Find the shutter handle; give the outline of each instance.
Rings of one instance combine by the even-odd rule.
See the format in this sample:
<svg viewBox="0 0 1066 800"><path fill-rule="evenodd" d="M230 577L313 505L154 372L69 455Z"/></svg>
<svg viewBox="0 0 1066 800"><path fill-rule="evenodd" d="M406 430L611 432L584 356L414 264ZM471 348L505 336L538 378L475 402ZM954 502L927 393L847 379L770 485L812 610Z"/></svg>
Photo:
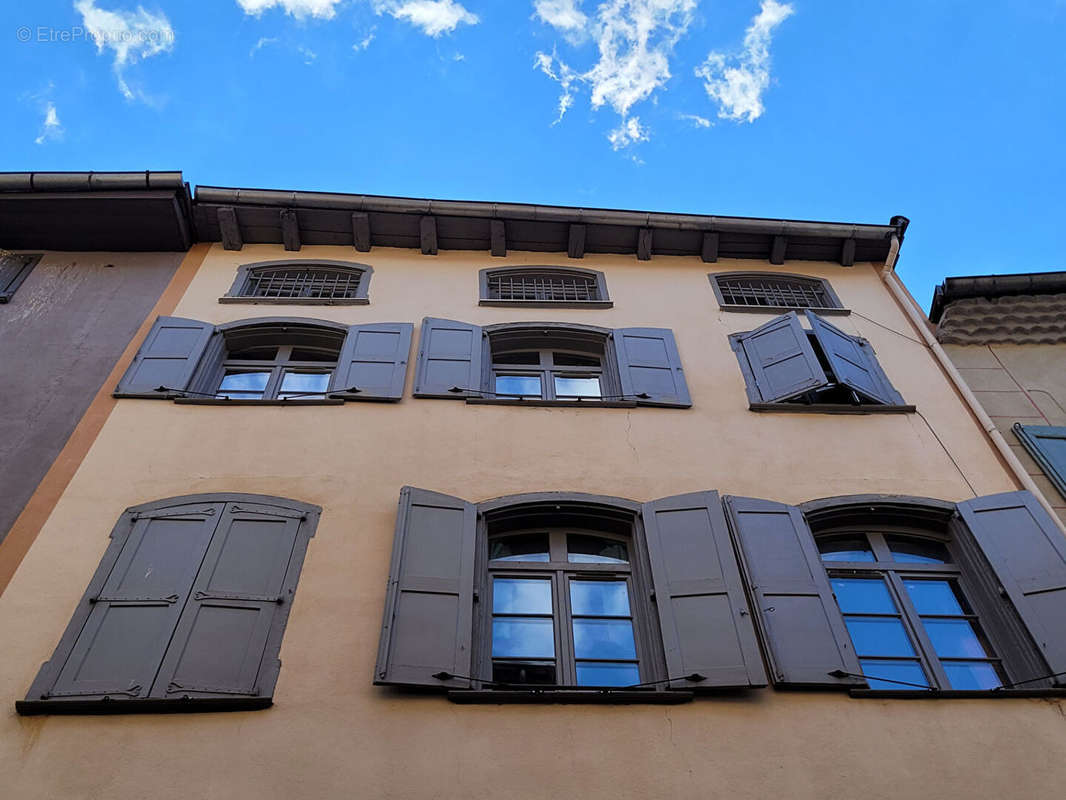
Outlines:
<svg viewBox="0 0 1066 800"><path fill-rule="evenodd" d="M748 611L746 609L742 609L738 612L740 616L746 616L748 615Z"/></svg>

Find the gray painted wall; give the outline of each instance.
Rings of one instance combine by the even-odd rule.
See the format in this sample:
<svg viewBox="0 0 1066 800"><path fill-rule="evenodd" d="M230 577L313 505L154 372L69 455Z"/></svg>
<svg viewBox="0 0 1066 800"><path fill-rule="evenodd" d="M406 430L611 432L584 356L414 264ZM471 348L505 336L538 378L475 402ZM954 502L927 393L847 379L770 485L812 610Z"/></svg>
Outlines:
<svg viewBox="0 0 1066 800"><path fill-rule="evenodd" d="M4 375L0 383L0 541L5 536L136 331L155 304L182 259L183 253L46 253L7 305L0 305L0 361Z"/></svg>

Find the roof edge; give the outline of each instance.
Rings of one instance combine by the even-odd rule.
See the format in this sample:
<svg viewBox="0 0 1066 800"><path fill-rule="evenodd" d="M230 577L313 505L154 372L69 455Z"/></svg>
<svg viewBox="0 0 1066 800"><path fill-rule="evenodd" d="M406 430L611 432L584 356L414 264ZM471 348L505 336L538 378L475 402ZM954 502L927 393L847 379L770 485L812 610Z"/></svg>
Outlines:
<svg viewBox="0 0 1066 800"><path fill-rule="evenodd" d="M1066 271L948 277L935 289L928 317L931 322L938 324L946 307L957 300L975 298L993 298L1022 295L1041 295L1066 293Z"/></svg>

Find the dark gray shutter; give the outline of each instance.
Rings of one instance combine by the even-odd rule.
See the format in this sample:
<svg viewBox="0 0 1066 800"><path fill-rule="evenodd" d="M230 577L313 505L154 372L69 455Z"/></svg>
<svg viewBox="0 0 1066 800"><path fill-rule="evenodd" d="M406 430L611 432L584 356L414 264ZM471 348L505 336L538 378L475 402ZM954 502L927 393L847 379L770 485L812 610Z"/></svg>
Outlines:
<svg viewBox="0 0 1066 800"><path fill-rule="evenodd" d="M1053 673L1066 672L1066 541L1059 527L1036 498L1026 490L980 497L957 504L958 510L977 542ZM1066 685L1066 675L1056 678L1057 685Z"/></svg>
<svg viewBox="0 0 1066 800"><path fill-rule="evenodd" d="M424 318L419 343L419 354L413 396L458 399L479 395L482 388L482 329L478 326L456 321L433 318Z"/></svg>
<svg viewBox="0 0 1066 800"><path fill-rule="evenodd" d="M114 397L134 397L164 399L178 395L187 387L214 331L214 326L208 323L190 319L160 316L156 320L132 363L120 381L114 393ZM165 387L171 391L156 391L160 387Z"/></svg>
<svg viewBox="0 0 1066 800"><path fill-rule="evenodd" d="M706 688L766 686L766 676L725 517L717 491L688 494L656 500L643 504L643 517L652 571L652 580L663 639L665 658L671 688ZM706 678L694 683L682 679L696 672Z"/></svg>
<svg viewBox="0 0 1066 800"><path fill-rule="evenodd" d="M776 684L797 686L842 687L866 684L860 678L834 678L827 674L838 669L858 674L861 670L811 532L800 510L795 507L760 499L726 496L725 502L750 590L753 594L770 665Z"/></svg>
<svg viewBox="0 0 1066 800"><path fill-rule="evenodd" d="M903 405L903 399L890 384L879 364L869 343L845 333L808 309L805 313L811 325L812 331L817 339L839 383L849 387L865 398L875 402L890 405Z"/></svg>
<svg viewBox="0 0 1066 800"><path fill-rule="evenodd" d="M473 622L473 578L476 530L474 506L461 499L407 486L401 493L378 657L374 678L375 684L468 688L467 680L435 678L435 674L471 675L471 642Z"/></svg>
<svg viewBox="0 0 1066 800"><path fill-rule="evenodd" d="M72 701L100 700L106 695L116 701L147 697L224 507L222 503L191 503L136 515L127 513L112 532L113 541L54 654L42 668L26 700L59 704Z"/></svg>
<svg viewBox="0 0 1066 800"><path fill-rule="evenodd" d="M10 254L0 256L0 304L7 303L41 257L40 255Z"/></svg>
<svg viewBox="0 0 1066 800"><path fill-rule="evenodd" d="M1066 498L1066 427L1026 425L1015 423L1012 428L1019 440L1041 468L1063 497Z"/></svg>
<svg viewBox="0 0 1066 800"><path fill-rule="evenodd" d="M737 336L737 340L748 363L755 382L756 393L762 402L781 402L829 384L796 313L790 312L776 318L754 330Z"/></svg>
<svg viewBox="0 0 1066 800"><path fill-rule="evenodd" d="M413 328L411 323L378 323L351 326L345 339L331 383L330 396L353 400L401 400L403 393Z"/></svg>
<svg viewBox="0 0 1066 800"><path fill-rule="evenodd" d="M249 502L234 502L227 505L160 668L149 696L160 699L256 697L270 699L280 666L277 656L307 544L305 512Z"/></svg>
<svg viewBox="0 0 1066 800"><path fill-rule="evenodd" d="M636 399L640 405L671 407L691 407L691 402L676 343L672 330L660 328L626 328L614 330L613 335L622 392L626 399Z"/></svg>

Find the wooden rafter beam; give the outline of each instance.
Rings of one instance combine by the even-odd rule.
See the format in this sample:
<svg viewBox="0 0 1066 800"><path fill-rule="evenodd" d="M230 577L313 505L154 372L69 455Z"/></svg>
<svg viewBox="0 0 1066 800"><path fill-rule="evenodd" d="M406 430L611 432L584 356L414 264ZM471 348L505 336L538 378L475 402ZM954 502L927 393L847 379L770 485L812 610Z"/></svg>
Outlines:
<svg viewBox="0 0 1066 800"><path fill-rule="evenodd" d="M637 244L637 260L647 261L651 259L653 243L653 231L649 228L643 228L639 230Z"/></svg>
<svg viewBox="0 0 1066 800"><path fill-rule="evenodd" d="M299 251L301 248L301 243L299 225L297 213L294 209L282 209L280 212L280 217L282 236L285 251Z"/></svg>
<svg viewBox="0 0 1066 800"><path fill-rule="evenodd" d="M422 216L420 219L420 229L421 251L424 255L436 255L438 251L437 229L435 216Z"/></svg>
<svg viewBox="0 0 1066 800"><path fill-rule="evenodd" d="M227 250L241 250L243 246L243 241L235 209L228 206L218 207L217 215L223 247Z"/></svg>
<svg viewBox="0 0 1066 800"><path fill-rule="evenodd" d="M783 235L774 235L769 260L771 264L779 265L785 262L787 246L787 237Z"/></svg>
<svg viewBox="0 0 1066 800"><path fill-rule="evenodd" d="M569 227L568 244L568 257L576 259L583 258L585 252L586 224L571 223Z"/></svg>
<svg viewBox="0 0 1066 800"><path fill-rule="evenodd" d="M490 220L490 241L491 255L495 257L505 257L507 253L506 230L505 224L503 220Z"/></svg>
<svg viewBox="0 0 1066 800"><path fill-rule="evenodd" d="M855 262L856 242L855 238L848 238L843 241L841 252L840 260L841 266L853 266Z"/></svg>
<svg viewBox="0 0 1066 800"><path fill-rule="evenodd" d="M719 233L715 232L704 232L701 251L701 258L704 263L714 263L718 261L719 241Z"/></svg>
<svg viewBox="0 0 1066 800"><path fill-rule="evenodd" d="M369 252L371 249L371 236L369 216L366 212L352 212L351 219L353 238L353 243L356 250L360 252Z"/></svg>

